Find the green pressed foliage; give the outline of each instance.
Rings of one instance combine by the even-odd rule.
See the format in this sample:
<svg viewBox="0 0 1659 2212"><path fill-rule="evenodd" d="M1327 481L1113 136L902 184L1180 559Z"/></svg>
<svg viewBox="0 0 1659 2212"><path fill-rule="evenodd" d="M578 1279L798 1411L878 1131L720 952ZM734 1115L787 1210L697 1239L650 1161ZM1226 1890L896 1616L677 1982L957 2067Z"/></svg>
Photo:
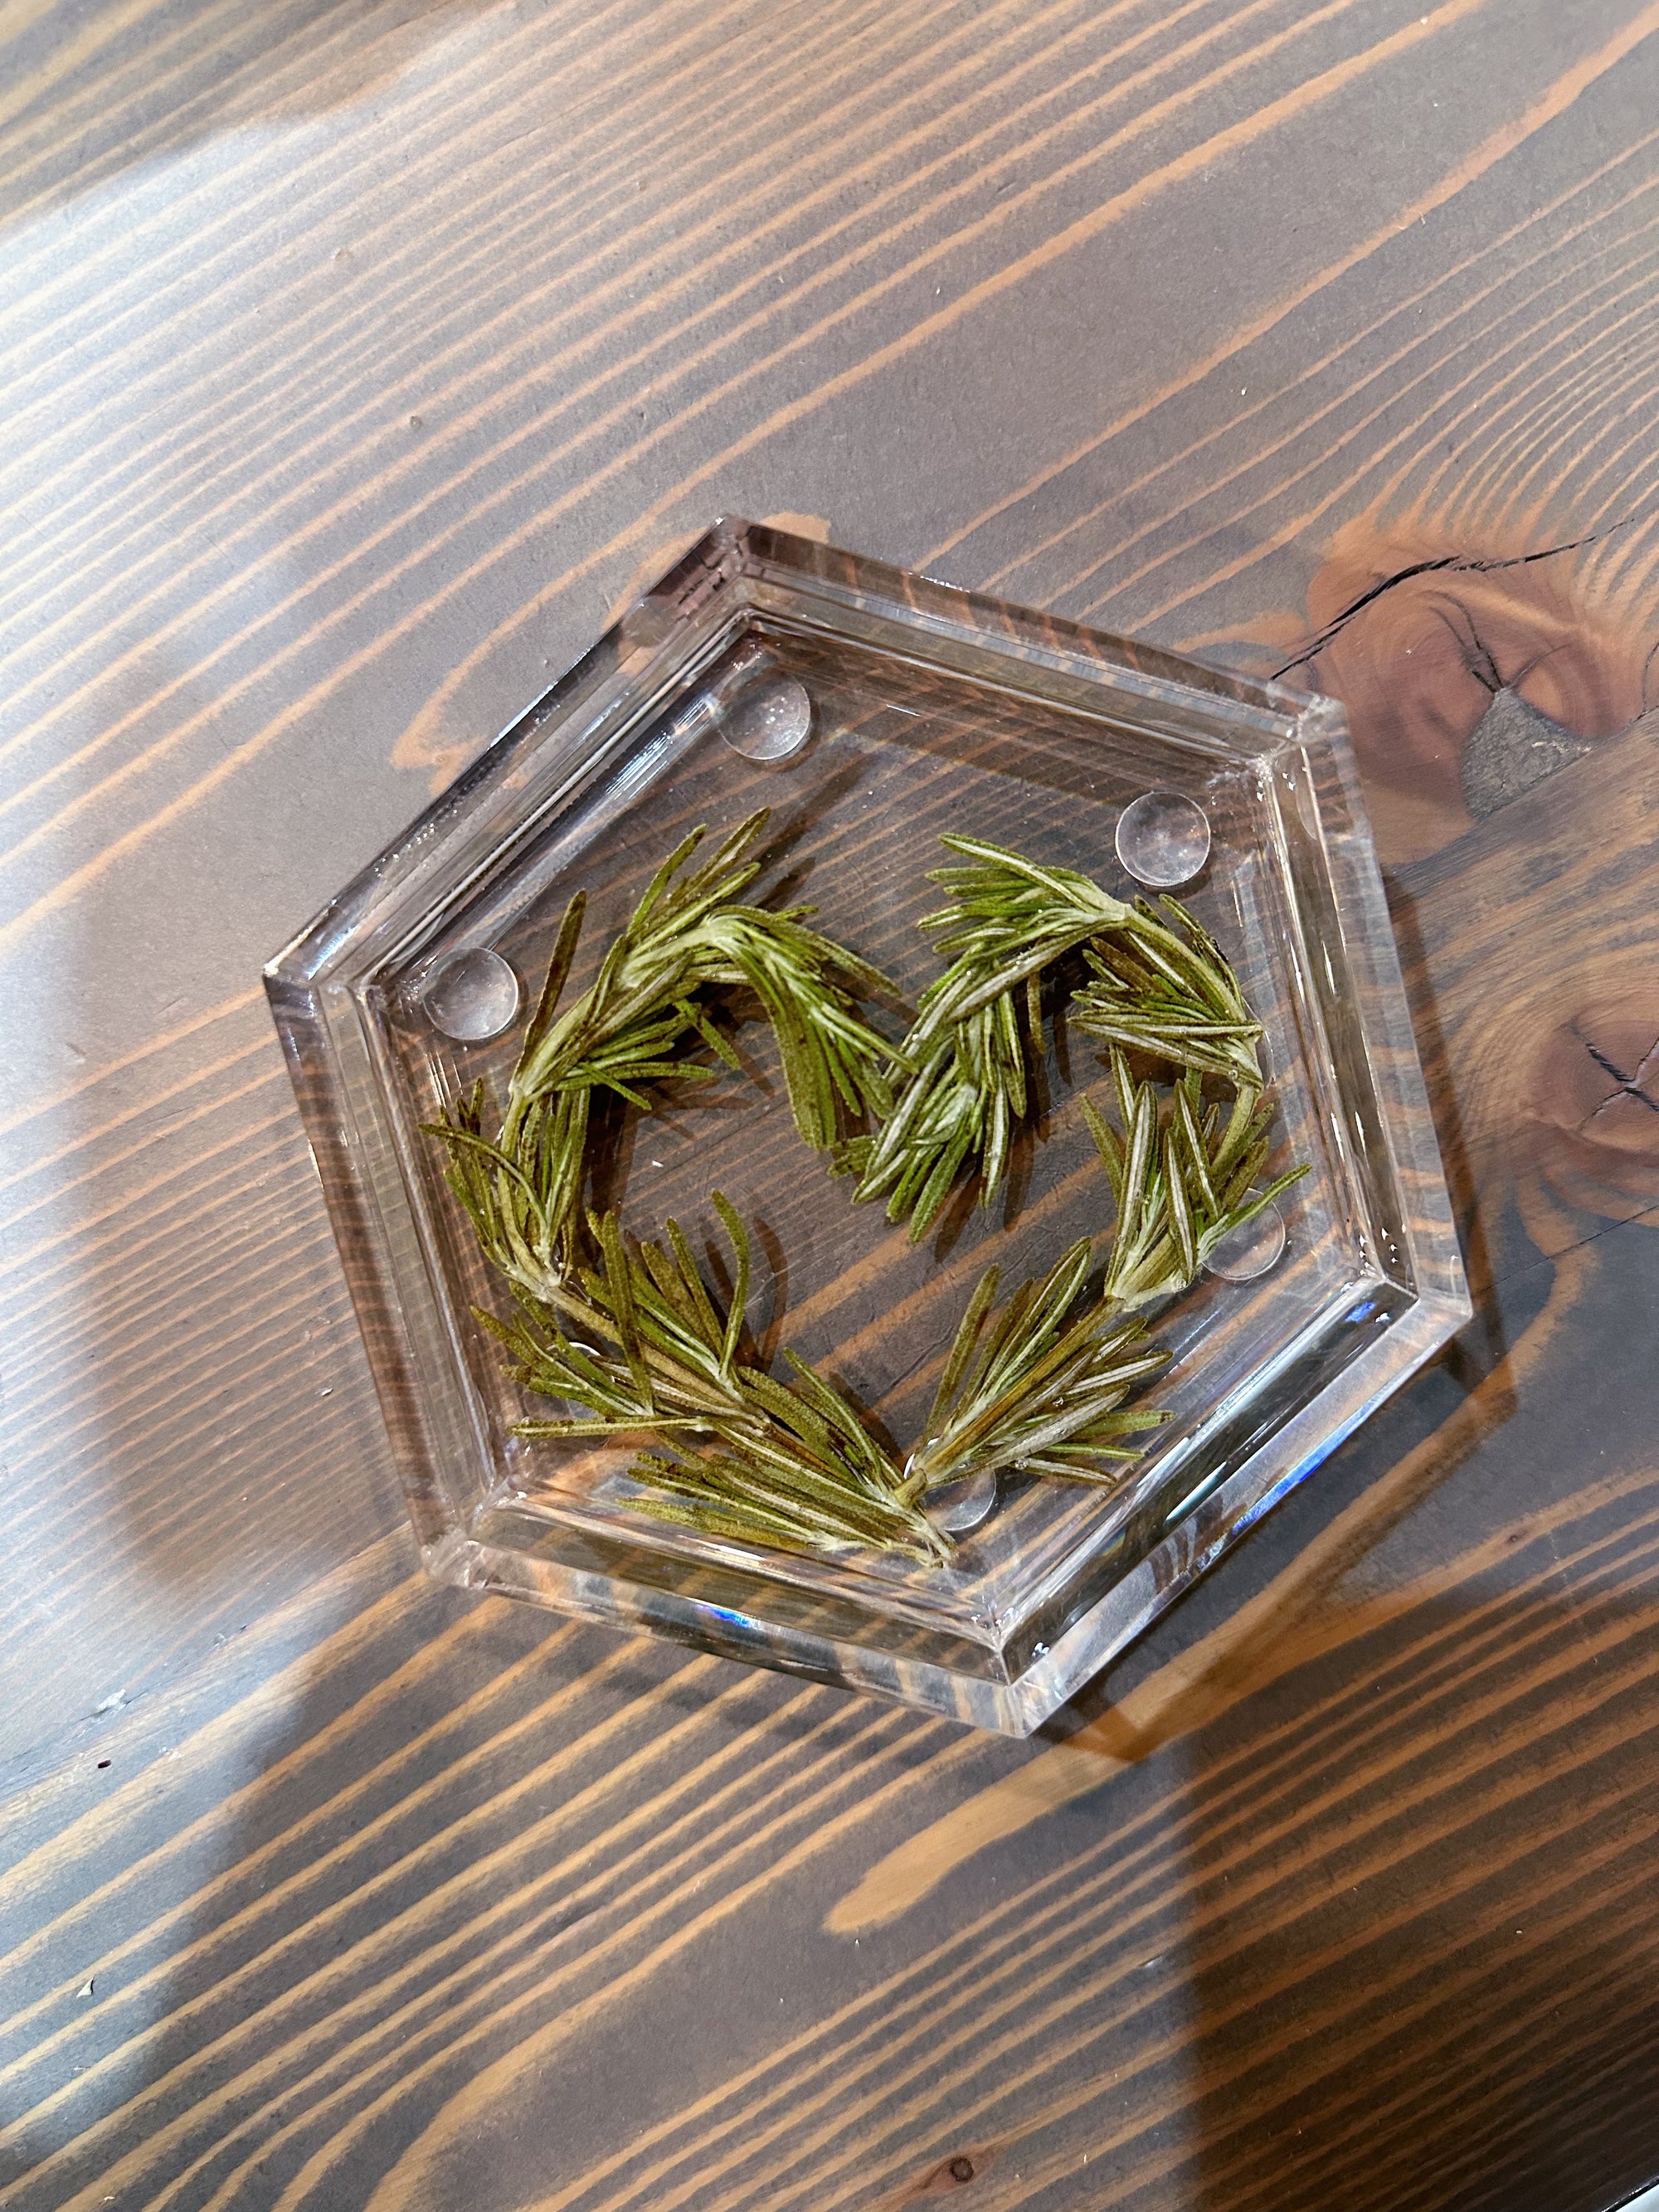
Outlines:
<svg viewBox="0 0 1659 2212"><path fill-rule="evenodd" d="M1131 1439L1168 1417L1127 1399L1168 1362L1135 1310L1189 1285L1212 1250L1304 1170L1257 1190L1273 1117L1256 1058L1261 1031L1219 948L1182 906L1114 900L1085 877L963 836L943 840L963 864L935 872L951 902L925 921L951 964L926 994L902 1044L889 1044L854 1012L855 996L892 988L866 962L805 927L809 908L774 911L744 902L764 813L748 818L696 869L697 830L661 866L586 989L559 1012L583 927L580 895L568 907L494 1135L482 1084L429 1128L449 1149L448 1182L518 1304L510 1320L478 1309L523 1388L571 1410L517 1425L523 1436L635 1440L635 1510L731 1541L817 1552L874 1547L939 1565L951 1547L922 1509L931 1490L1006 1470L1109 1485L1137 1455ZM604 1088L649 1111L651 1085L710 1078L702 1051L738 1066L709 1010L717 994L740 988L757 998L777 1037L797 1130L859 1176L856 1197L887 1196L889 1216L921 1234L963 1173L977 1170L987 1203L1004 1178L1011 1136L1029 1110L1027 1051L1042 1044L1042 979L1066 956L1080 953L1088 975L1070 1004L1073 1024L1109 1046L1121 1133L1081 1101L1117 1206L1103 1280L1087 1237L997 1309L998 1268L985 1272L957 1328L922 1437L901 1466L846 1395L791 1351L781 1382L746 1358L749 1235L727 1199L712 1194L735 1262L728 1300L708 1289L677 1222L661 1243L627 1243L614 1212L597 1218L582 1206L591 1094ZM1128 1054L1170 1070L1163 1087L1133 1076ZM1231 1089L1228 1106L1205 1098L1206 1081Z"/></svg>

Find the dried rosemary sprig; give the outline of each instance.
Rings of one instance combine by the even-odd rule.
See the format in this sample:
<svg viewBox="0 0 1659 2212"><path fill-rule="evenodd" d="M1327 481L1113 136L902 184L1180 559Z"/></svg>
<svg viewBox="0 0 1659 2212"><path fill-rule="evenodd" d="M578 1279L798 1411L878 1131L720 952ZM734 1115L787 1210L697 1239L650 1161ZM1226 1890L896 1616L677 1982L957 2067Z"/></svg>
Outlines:
<svg viewBox="0 0 1659 2212"><path fill-rule="evenodd" d="M1000 1278L994 1266L981 1277L963 1318L940 1381L923 1439L908 1464L925 1491L986 1473L1011 1469L1103 1484L1119 1480L1117 1468L1100 1463L1133 1461L1138 1454L1123 1438L1158 1425L1169 1417L1155 1409L1122 1406L1130 1390L1168 1364L1170 1352L1144 1342L1144 1322L1126 1316L1110 1298L1089 1298L1077 1310L1091 1264L1091 1243L1085 1237L1070 1249L1045 1279L1024 1283L994 1321L989 1318Z"/></svg>
<svg viewBox="0 0 1659 2212"><path fill-rule="evenodd" d="M1069 1017L1078 1029L1109 1042L1231 1082L1241 1091L1260 1092L1262 1080L1256 1051L1263 1027L1253 1016L1232 969L1216 943L1183 905L1166 894L1159 902L1163 915L1144 898L1136 898L1133 915L1124 928L1097 937L1084 948L1091 980L1071 999Z"/></svg>
<svg viewBox="0 0 1659 2212"><path fill-rule="evenodd" d="M1255 1194L1251 1188L1269 1156L1274 1107L1262 1099L1260 1085L1240 1087L1224 1119L1219 1107L1203 1103L1200 1073L1189 1069L1174 1086L1170 1114L1162 1118L1153 1086L1134 1081L1121 1048L1113 1048L1112 1067L1123 1134L1115 1133L1085 1097L1082 1109L1113 1189L1117 1212L1103 1296L1129 1310L1188 1286L1223 1237L1247 1223L1308 1170L1305 1164L1291 1170Z"/></svg>
<svg viewBox="0 0 1659 2212"><path fill-rule="evenodd" d="M744 859L769 819L764 809L743 822L699 867L687 868L706 832L694 830L658 869L627 924L609 945L594 981L561 1013L557 1009L580 939L586 901L578 892L565 913L547 976L508 1086L507 1111L495 1136L485 1135L486 1100L482 1084L429 1129L450 1147L452 1187L471 1216L485 1254L517 1285L539 1294L570 1266L579 1216L592 1092L606 1089L648 1112L647 1085L712 1079L714 1071L693 1055L705 1047L735 1070L738 1056L708 1018L705 994L737 986L757 995L777 1038L794 1121L800 1135L817 1150L836 1143L841 1114L882 1115L893 1103L886 1066L904 1065L903 1054L856 1017L853 995L892 989L872 965L805 926L811 907L772 911L742 902L760 864Z"/></svg>
<svg viewBox="0 0 1659 2212"><path fill-rule="evenodd" d="M965 1165L979 1166L982 1205L990 1206L1004 1176L1011 1137L1027 1111L1028 1089L1018 1005L1023 987L1031 1042L1041 1042L1040 978L1054 962L1102 932L1133 921L1134 910L1077 872L1044 866L983 840L947 834L941 841L967 863L929 872L951 895L949 905L922 920L951 963L920 1000L918 1017L900 1048L915 1072L902 1085L896 1108L875 1137L844 1147L843 1164L859 1173L857 1200L888 1195L888 1218L910 1218L912 1239L923 1236Z"/></svg>
<svg viewBox="0 0 1659 2212"><path fill-rule="evenodd" d="M513 1375L529 1390L585 1409L572 1417L520 1422L517 1434L544 1437L650 1437L665 1448L642 1451L628 1471L647 1492L631 1504L636 1511L737 1540L814 1552L875 1547L935 1563L949 1557L950 1545L917 1507L922 1481L902 1474L840 1393L793 1352L785 1352L794 1380L782 1384L740 1357L750 1268L749 1237L736 1210L717 1192L712 1200L730 1239L735 1262L732 1294L724 1306L705 1284L678 1224L667 1223L667 1243L627 1248L614 1212L587 1224L600 1261L550 1285L544 1299L525 1297L510 1323L478 1309L478 1318L507 1346Z"/></svg>
<svg viewBox="0 0 1659 2212"><path fill-rule="evenodd" d="M1028 1111L1026 1050L1042 1048L1041 976L1056 962L1080 947L1092 973L1072 1000L1071 1016L1085 1032L1261 1092L1257 1045L1262 1033L1220 948L1186 908L1172 898L1124 903L1077 872L1039 864L982 840L948 835L942 841L968 863L931 872L952 894L949 906L923 920L951 963L924 995L902 1052L915 1071L902 1086L896 1107L875 1137L856 1139L843 1149L842 1164L859 1172L858 1200L887 1194L889 1219L909 1218L913 1240L925 1233L965 1167L978 1166L982 1206L991 1205L1005 1176L1011 1136ZM1026 1036L1022 1036L1018 1000L1024 986Z"/></svg>
<svg viewBox="0 0 1659 2212"><path fill-rule="evenodd" d="M1085 947L1091 980L1073 998L1070 1012L1077 1029L1108 1042L1123 1134L1115 1135L1085 1097L1082 1107L1118 1204L1104 1295L1130 1308L1186 1289L1223 1238L1250 1220L1307 1170L1298 1166L1254 1195L1252 1188L1269 1155L1274 1108L1266 1092L1257 1051L1262 1033L1219 946L1184 906L1166 894L1157 908L1138 898L1131 925ZM1124 1048L1180 1068L1164 1117L1152 1085L1134 1082ZM1203 1102L1202 1082L1208 1075L1233 1086L1231 1110Z"/></svg>

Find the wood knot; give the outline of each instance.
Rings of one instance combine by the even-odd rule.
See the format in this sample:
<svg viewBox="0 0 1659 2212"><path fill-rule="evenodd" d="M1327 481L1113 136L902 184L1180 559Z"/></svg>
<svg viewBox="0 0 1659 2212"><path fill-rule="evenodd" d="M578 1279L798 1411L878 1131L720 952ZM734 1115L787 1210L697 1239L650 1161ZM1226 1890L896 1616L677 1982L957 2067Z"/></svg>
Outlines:
<svg viewBox="0 0 1659 2212"><path fill-rule="evenodd" d="M1472 544L1452 538L1440 522L1405 527L1361 516L1344 527L1309 589L1310 645L1284 668L1346 702L1380 855L1392 864L1425 858L1629 726L1652 704L1649 615L1611 599L1577 562L1578 544Z"/></svg>
<svg viewBox="0 0 1659 2212"><path fill-rule="evenodd" d="M1536 1062L1530 1104L1539 1165L1564 1197L1596 1212L1622 1218L1659 1200L1659 988L1644 987L1619 996L1592 1000L1547 1038Z"/></svg>
<svg viewBox="0 0 1659 2212"><path fill-rule="evenodd" d="M903 2189L893 2203L894 2212L902 2212L902 2208L929 2203L939 2198L954 2196L983 2177L993 2155L994 2146L976 2146L970 2151L958 2151L939 2161Z"/></svg>

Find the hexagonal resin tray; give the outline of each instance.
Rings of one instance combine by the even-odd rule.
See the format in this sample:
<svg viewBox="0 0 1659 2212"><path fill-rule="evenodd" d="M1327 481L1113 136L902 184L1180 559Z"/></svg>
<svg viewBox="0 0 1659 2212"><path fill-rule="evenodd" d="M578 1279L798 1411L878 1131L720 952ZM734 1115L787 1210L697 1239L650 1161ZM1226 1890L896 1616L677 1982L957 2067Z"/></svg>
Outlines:
<svg viewBox="0 0 1659 2212"><path fill-rule="evenodd" d="M266 978L425 1559L434 1575L884 1694L1016 1735L1036 1727L1452 1334L1470 1311L1380 883L1340 712L1332 703L1221 673L757 526L729 521L718 526L270 965ZM1223 947L1265 1030L1263 1056L1280 1109L1270 1171L1306 1161L1261 1249L1149 1316L1173 1361L1149 1394L1172 1414L1112 1490L1004 1474L989 1511L940 1566L871 1551L798 1555L670 1525L639 1512L625 1445L518 1437L513 1425L550 1408L509 1382L473 1307L511 1310L444 1178L444 1149L421 1130L482 1076L501 1095L571 893L586 891L589 915L567 992L584 988L662 858L697 823L717 835L769 807L757 903L812 902L818 928L887 971L910 1006L942 963L916 921L939 905L940 831L971 833L1132 893L1116 843L1121 816L1149 792L1162 854L1206 819L1208 860L1181 896ZM723 1191L753 1229L752 1357L775 1363L788 1345L854 1395L901 1461L919 1432L957 1321L988 1257L1010 1285L1111 1225L1113 1199L1085 1126L1079 1094L1109 1095L1099 1045L1059 1019L1004 1191L988 1212L963 1188L915 1244L796 1136L769 1028L732 998L740 1072L596 1119L591 1196L647 1238L678 1217L717 1287L722 1248L709 1193ZM906 1010L875 1006L869 1018L898 1037Z"/></svg>

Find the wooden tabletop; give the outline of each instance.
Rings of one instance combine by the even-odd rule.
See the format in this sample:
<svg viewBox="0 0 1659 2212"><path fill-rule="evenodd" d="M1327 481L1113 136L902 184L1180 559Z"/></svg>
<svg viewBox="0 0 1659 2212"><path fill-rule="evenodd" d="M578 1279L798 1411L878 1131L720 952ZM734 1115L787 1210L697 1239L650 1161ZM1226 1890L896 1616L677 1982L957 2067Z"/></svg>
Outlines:
<svg viewBox="0 0 1659 2212"><path fill-rule="evenodd" d="M643 0L12 0L0 9L0 1085L4 1533L0 2194L9 2212L112 2206L182 2212L878 2212L914 2203L1149 2212L1601 2212L1659 2172L1659 6L1632 0L723 0L687 9ZM719 511L775 518L905 565L1244 667L1296 669L1349 704L1479 1309L1474 1326L1078 1704L1030 1744L429 1584L419 1571L320 1198L258 983L264 960Z"/></svg>

